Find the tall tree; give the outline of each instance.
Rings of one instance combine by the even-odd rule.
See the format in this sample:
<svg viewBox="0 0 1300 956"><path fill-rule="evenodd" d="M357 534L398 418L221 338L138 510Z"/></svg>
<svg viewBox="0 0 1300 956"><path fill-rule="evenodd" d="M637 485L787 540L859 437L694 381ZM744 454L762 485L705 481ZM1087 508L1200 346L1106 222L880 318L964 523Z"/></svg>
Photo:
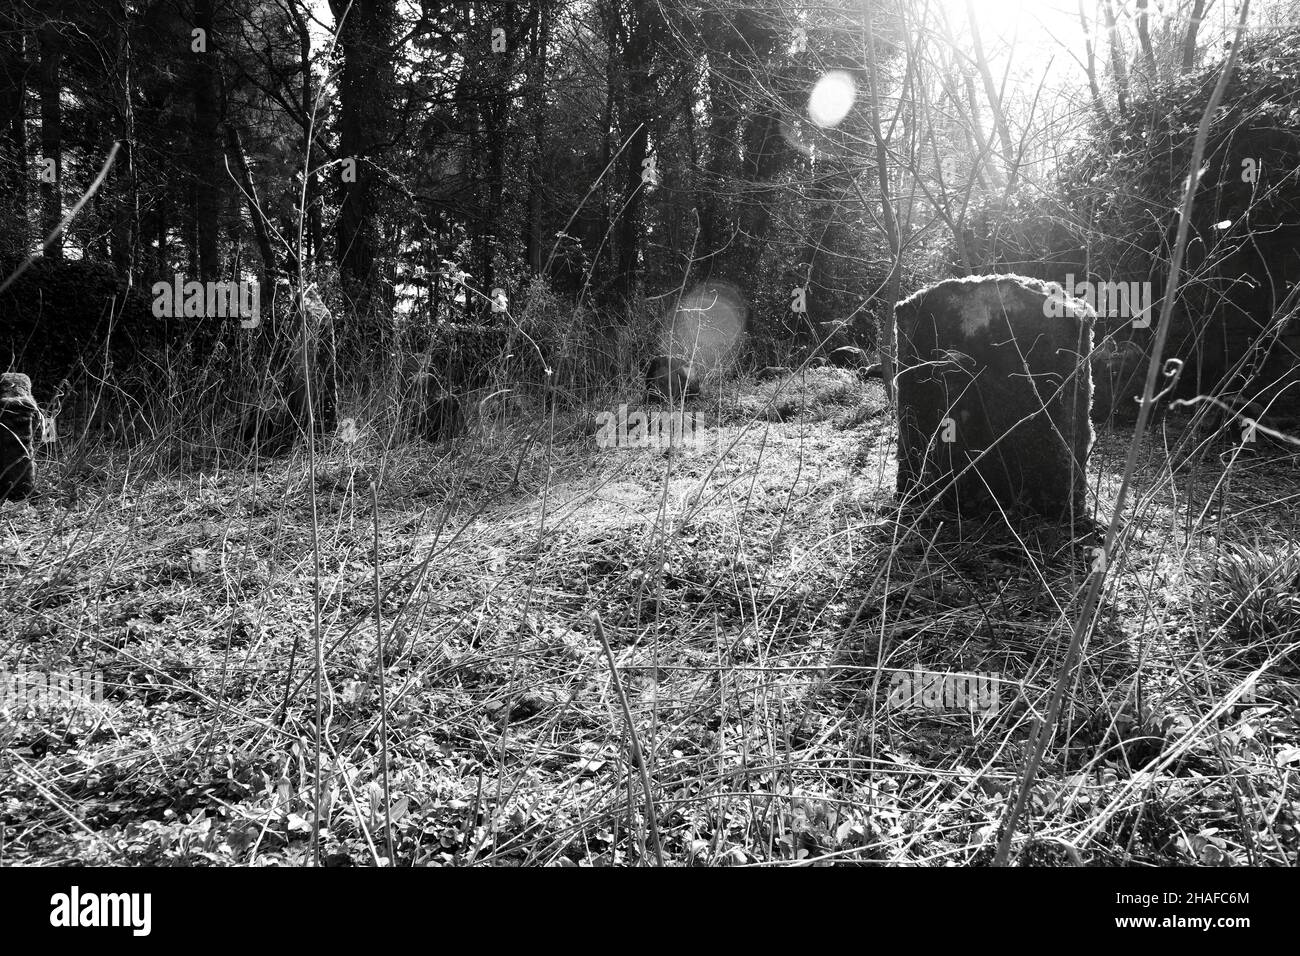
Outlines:
<svg viewBox="0 0 1300 956"><path fill-rule="evenodd" d="M339 33L343 62L339 83L338 151L341 160L336 173L340 196L336 254L343 291L359 314L367 314L376 304L382 278L376 265L379 241L377 176L391 132L395 91L394 51L396 26L395 0L329 0Z"/></svg>
<svg viewBox="0 0 1300 956"><path fill-rule="evenodd" d="M120 146L116 168L116 188L112 251L114 266L130 286L135 274L139 228L137 181L135 166L134 89L129 0L103 0L107 7L107 20L111 25L114 40L117 136Z"/></svg>
<svg viewBox="0 0 1300 956"><path fill-rule="evenodd" d="M532 275L540 276L543 268L542 254L543 238L543 180L542 175L543 159L546 151L547 87L547 59L555 4L542 0L533 0L529 79L533 128L533 151L528 168L528 207L525 237L529 267Z"/></svg>
<svg viewBox="0 0 1300 956"><path fill-rule="evenodd" d="M626 300L631 298L636 289L643 231L642 215L647 185L654 181L648 164L656 162L650 154L651 135L659 129L658 115L660 100L656 88L655 58L664 28L661 8L657 0L626 0L619 32L621 44L620 124L622 137L627 144L624 150L624 183L619 235L616 291Z"/></svg>
<svg viewBox="0 0 1300 956"><path fill-rule="evenodd" d="M30 170L27 152L25 95L29 65L27 60L28 34L15 12L2 12L0 16L0 216L6 227L0 238L0 255L16 256L26 252L29 239L27 225L27 184Z"/></svg>
<svg viewBox="0 0 1300 956"><path fill-rule="evenodd" d="M192 34L194 110L195 119L191 141L195 175L194 180L195 197L194 208L199 278L205 281L218 279L221 270L219 241L219 230L224 174L219 158L221 150L219 90L219 76L217 63L218 47L214 30L214 0L195 0L194 27L197 32Z"/></svg>
<svg viewBox="0 0 1300 956"><path fill-rule="evenodd" d="M39 27L37 32L39 49L38 92L40 98L42 167L40 171L40 179L42 238L53 235L45 251L46 256L56 259L63 259L63 234L57 231L62 219L63 146L61 66L64 48L62 28L55 9Z"/></svg>

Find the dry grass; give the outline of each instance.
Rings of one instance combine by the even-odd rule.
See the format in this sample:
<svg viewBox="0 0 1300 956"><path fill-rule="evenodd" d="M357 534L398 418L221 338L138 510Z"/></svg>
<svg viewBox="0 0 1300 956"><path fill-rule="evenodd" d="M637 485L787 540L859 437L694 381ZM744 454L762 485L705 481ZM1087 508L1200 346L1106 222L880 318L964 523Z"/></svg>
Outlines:
<svg viewBox="0 0 1300 956"><path fill-rule="evenodd" d="M557 412L553 429L537 429L538 416L495 406L453 445L325 442L313 485L302 453L254 471L242 466L142 477L119 451L79 448L75 477L50 463L41 500L0 510L0 654L8 666L100 669L108 686L101 710L6 714L0 726L3 860L13 862L227 864L308 862L313 817L320 816L325 862L369 864L390 854L395 864L624 865L664 859L679 865L862 862L937 865L985 863L1062 655L1088 569L1093 534L1002 522L901 521L893 501L892 433L881 390L827 370L791 387L741 385L703 399L707 442L677 451L596 448L589 409ZM1219 542L1248 545L1264 526L1273 539L1296 541L1296 458L1188 462L1171 474L1158 434L1151 442L1119 559L1015 847L1021 863L1296 863L1300 709L1295 683L1296 621L1258 635L1223 612L1235 600L1275 624L1268 602L1286 597L1249 569L1206 601L1202 556ZM896 672L997 673L998 705L989 711L903 709L889 703ZM316 775L311 495L321 524L322 764ZM658 813L652 822L593 613L605 625ZM1090 480L1104 512L1128 436L1102 434ZM381 775L381 680L386 699L388 795ZM384 598L376 628L375 569Z"/></svg>

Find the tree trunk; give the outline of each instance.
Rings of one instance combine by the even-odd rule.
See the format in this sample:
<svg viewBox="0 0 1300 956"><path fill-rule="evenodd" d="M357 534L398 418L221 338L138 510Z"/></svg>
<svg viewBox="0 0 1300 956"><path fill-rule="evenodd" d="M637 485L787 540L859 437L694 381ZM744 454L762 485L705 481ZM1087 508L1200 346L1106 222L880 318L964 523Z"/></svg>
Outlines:
<svg viewBox="0 0 1300 956"><path fill-rule="evenodd" d="M394 0L329 0L336 23L342 21L340 41L344 62L339 81L339 154L346 161L339 169L340 212L338 220L336 255L343 291L355 311L363 315L370 313L378 297L380 282L376 261L378 251L376 166L391 123L395 78L394 64L391 52L396 20Z"/></svg>
<svg viewBox="0 0 1300 956"><path fill-rule="evenodd" d="M542 165L545 152L546 100L546 77L548 48L553 15L552 6L547 0L534 0L534 25L531 55L531 74L534 150L529 169L529 191L526 235L527 255L532 276L541 276L543 264L543 206Z"/></svg>
<svg viewBox="0 0 1300 956"><path fill-rule="evenodd" d="M1186 33L1184 37L1182 49L1181 72L1185 74L1191 72L1195 65L1196 50L1198 33L1205 7L1205 0L1195 0L1189 19Z"/></svg>
<svg viewBox="0 0 1300 956"><path fill-rule="evenodd" d="M623 108L620 123L623 136L631 138L625 151L624 195L619 238L616 290L625 303L635 296L641 250L642 218L647 185L645 164L650 155L650 136L658 109L658 99L653 68L662 22L657 0L629 0L626 37L622 52Z"/></svg>
<svg viewBox="0 0 1300 956"><path fill-rule="evenodd" d="M1159 70L1151 39L1149 27L1149 13L1148 6L1149 0L1136 0L1136 28L1142 53L1149 71L1149 83L1153 85L1159 82Z"/></svg>
<svg viewBox="0 0 1300 956"><path fill-rule="evenodd" d="M1103 0L1102 8L1104 13L1112 57L1112 66L1115 77L1115 81L1118 113L1122 116L1128 113L1129 99L1129 82L1125 59L1113 6L1112 0Z"/></svg>
<svg viewBox="0 0 1300 956"><path fill-rule="evenodd" d="M219 163L220 145L218 86L217 79L213 0L195 0L195 26L204 31L207 46L206 51L193 53L195 60L194 90L195 126L191 139L194 161L196 195L195 205L198 276L201 281L214 281L220 278L221 267L219 247L220 197L224 171Z"/></svg>
<svg viewBox="0 0 1300 956"><path fill-rule="evenodd" d="M0 195L0 212L11 226L9 234L1 238L12 243L14 250L25 254L28 250L28 195L27 182L30 171L27 153L25 93L28 65L26 61L26 33L15 16L0 13Z"/></svg>
<svg viewBox="0 0 1300 956"><path fill-rule="evenodd" d="M198 190L196 185L192 180L186 192L186 200L183 217L182 234L186 258L186 275L191 278L199 275L199 266L197 232L197 200Z"/></svg>
<svg viewBox="0 0 1300 956"><path fill-rule="evenodd" d="M482 296L493 297L497 242L503 219L504 180L507 139L507 114L509 102L509 58L512 54L508 52L494 56L487 66L488 74L496 77L481 99L480 113L485 155L482 176L486 194L481 207L476 240L477 250L477 282ZM471 312L482 311L486 300L474 294L475 307Z"/></svg>
<svg viewBox="0 0 1300 956"><path fill-rule="evenodd" d="M302 154L307 173L305 196L305 228L304 249L301 254L304 265L323 254L324 245L323 228L320 204L320 187L312 141L314 132L309 126L313 112L314 98L311 67L311 41L308 25L297 4L292 2L287 5L295 24L299 48L299 62L301 73L301 100L304 117Z"/></svg>
<svg viewBox="0 0 1300 956"><path fill-rule="evenodd" d="M775 180L793 159L793 151L782 134L781 123L803 100L789 82L790 78L778 75L774 92L780 97L780 105L769 103L761 105L744 127L743 142L742 176L746 199L737 213L741 235L737 276L746 288L758 290L768 285L759 273L765 266L764 257L775 210L779 203ZM749 18L744 35L753 56L766 57L776 55L784 41L767 19Z"/></svg>
<svg viewBox="0 0 1300 956"><path fill-rule="evenodd" d="M1094 109L1103 123L1109 122L1109 116L1103 101L1098 80L1096 65L1096 55L1091 32L1083 4L1083 0L1078 0L1078 14L1084 39L1085 55L1085 69L1088 79L1091 98Z"/></svg>
<svg viewBox="0 0 1300 956"><path fill-rule="evenodd" d="M169 224L168 219L169 205L166 191L162 191L159 196L154 210L155 222L155 254L154 259L155 279L166 280L171 271L170 258L170 252L167 235Z"/></svg>
<svg viewBox="0 0 1300 956"><path fill-rule="evenodd" d="M124 277L129 288L133 284L136 270L139 234L139 217L137 184L134 156L133 80L131 68L130 15L127 0L119 0L115 10L114 24L117 35L116 64L119 93L120 148L116 167L117 181L113 230L113 261L118 274Z"/></svg>
<svg viewBox="0 0 1300 956"><path fill-rule="evenodd" d="M614 156L615 120L618 110L620 84L618 78L616 50L618 42L618 10L616 0L604 0L600 7L605 18L606 61L605 70L606 91L602 123L600 202L600 212L597 236L602 238L608 235L611 228L612 210L612 190L610 184L613 177L607 173ZM598 258L591 263L590 268L593 272L599 268ZM608 334L612 335L612 329L607 329ZM592 280L590 274L586 281Z"/></svg>
<svg viewBox="0 0 1300 956"><path fill-rule="evenodd" d="M744 52L733 21L720 18L707 20L719 45L716 63L711 53L707 82L709 111L706 144L705 172L700 191L700 253L705 263L705 277L716 271L725 271L724 265L717 260L731 244L738 230L735 215L735 188L741 177L738 143L740 119L736 90L745 88L744 70L736 64Z"/></svg>
<svg viewBox="0 0 1300 956"><path fill-rule="evenodd" d="M40 98L42 166L40 172L40 189L42 212L42 239L54 234L45 250L45 256L55 259L63 259L63 235L57 231L62 219L62 130L60 65L63 48L63 39L53 21L49 21L39 29L39 43L40 59L38 75L38 91ZM53 160L52 174L48 167Z"/></svg>
<svg viewBox="0 0 1300 956"><path fill-rule="evenodd" d="M874 157L880 194L881 220L890 246L891 266L877 320L878 326L877 332L882 379L890 402L894 401L894 370L897 344L894 340L894 309L899 297L902 275L903 236L893 208L894 197L890 187L888 149L881 128L881 112L874 36L869 12L863 15L867 27L865 49L867 61L868 101L871 131L874 141Z"/></svg>
<svg viewBox="0 0 1300 956"><path fill-rule="evenodd" d="M242 189L247 198L249 213L253 226L255 239L262 263L262 284L265 289L273 288L278 269L275 253L253 179L250 166L237 127L227 119L226 127L228 150Z"/></svg>

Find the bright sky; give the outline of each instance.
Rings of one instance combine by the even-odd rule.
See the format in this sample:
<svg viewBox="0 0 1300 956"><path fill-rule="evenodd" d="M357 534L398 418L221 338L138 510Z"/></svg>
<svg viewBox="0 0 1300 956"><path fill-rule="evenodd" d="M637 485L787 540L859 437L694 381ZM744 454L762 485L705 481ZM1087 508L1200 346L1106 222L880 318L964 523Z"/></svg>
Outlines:
<svg viewBox="0 0 1300 956"><path fill-rule="evenodd" d="M1079 17L1080 6L1086 16L1099 61L1108 56L1104 4L1097 0L1013 0L970 0L987 54L1005 67L1005 56L1014 43L1015 73L1036 65L1041 70L1054 55L1059 64L1081 74L1086 36ZM1175 24L1174 40L1181 40L1194 0L1149 0L1150 32L1158 49L1161 45L1169 20ZM1203 45L1226 39L1238 16L1239 0L1207 0L1199 40ZM1252 0L1249 27L1258 29L1288 23L1300 23L1300 3L1295 0ZM929 4L942 9L959 37L969 37L967 0L912 0L912 7L919 12ZM1137 6L1134 0L1112 0L1119 33L1130 56L1136 45L1135 15Z"/></svg>

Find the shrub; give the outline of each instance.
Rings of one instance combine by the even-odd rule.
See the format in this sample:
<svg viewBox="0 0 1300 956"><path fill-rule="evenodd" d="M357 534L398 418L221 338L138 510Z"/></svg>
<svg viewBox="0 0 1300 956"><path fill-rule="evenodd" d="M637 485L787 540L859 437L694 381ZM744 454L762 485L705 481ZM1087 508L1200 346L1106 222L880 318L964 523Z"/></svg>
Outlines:
<svg viewBox="0 0 1300 956"><path fill-rule="evenodd" d="M47 396L63 379L71 379L75 388L80 365L98 377L148 366L155 352L169 344L180 342L198 330L193 320L154 318L148 293L137 288L128 289L110 265L91 260L63 261L41 258L37 260L0 295L0 369L18 369L31 376L38 399ZM0 265L0 276L8 276L16 263Z"/></svg>
<svg viewBox="0 0 1300 956"><path fill-rule="evenodd" d="M1262 545L1246 546L1227 543L1202 570L1202 588L1215 623L1224 627L1225 637L1237 643L1254 645L1271 654L1283 651L1287 645L1300 642L1300 545L1292 544L1271 547ZM1288 654L1293 662L1300 659L1292 649Z"/></svg>

